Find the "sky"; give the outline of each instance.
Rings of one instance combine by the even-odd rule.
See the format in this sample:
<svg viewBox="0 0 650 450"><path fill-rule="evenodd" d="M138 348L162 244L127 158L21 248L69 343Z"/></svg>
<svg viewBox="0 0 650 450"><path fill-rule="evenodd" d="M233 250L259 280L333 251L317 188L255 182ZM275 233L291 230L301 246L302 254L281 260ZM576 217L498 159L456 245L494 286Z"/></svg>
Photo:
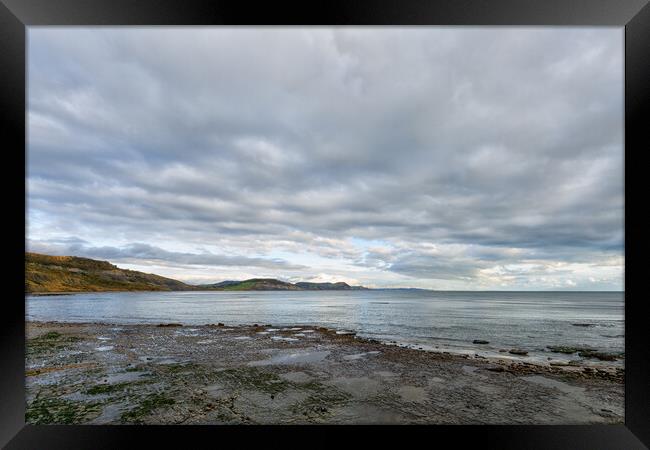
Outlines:
<svg viewBox="0 0 650 450"><path fill-rule="evenodd" d="M196 284L268 276L289 281L340 281L372 287L414 287L445 290L624 290L623 28L504 27L136 28L28 27L27 250L108 260L120 267L154 273Z"/></svg>

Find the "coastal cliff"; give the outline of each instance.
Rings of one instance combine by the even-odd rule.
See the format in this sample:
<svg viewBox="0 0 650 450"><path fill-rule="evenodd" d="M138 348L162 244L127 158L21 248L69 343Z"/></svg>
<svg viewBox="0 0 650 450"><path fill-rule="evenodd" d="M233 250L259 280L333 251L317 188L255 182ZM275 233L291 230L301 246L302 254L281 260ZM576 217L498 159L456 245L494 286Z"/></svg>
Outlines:
<svg viewBox="0 0 650 450"><path fill-rule="evenodd" d="M25 252L25 291L29 293L115 291L174 291L195 290L195 287L176 280L153 274L119 268L108 262L73 256L54 256Z"/></svg>
<svg viewBox="0 0 650 450"><path fill-rule="evenodd" d="M368 289L360 286L351 286L344 282L330 283L318 283L304 282L292 283L270 278L256 278L240 281L225 281L212 284L192 285L176 280L153 274L119 268L109 262L74 256L55 256L25 252L25 292L37 294L42 293L64 293L110 291L170 291L215 290L237 291L250 290L290 290L294 291L315 290L353 290Z"/></svg>

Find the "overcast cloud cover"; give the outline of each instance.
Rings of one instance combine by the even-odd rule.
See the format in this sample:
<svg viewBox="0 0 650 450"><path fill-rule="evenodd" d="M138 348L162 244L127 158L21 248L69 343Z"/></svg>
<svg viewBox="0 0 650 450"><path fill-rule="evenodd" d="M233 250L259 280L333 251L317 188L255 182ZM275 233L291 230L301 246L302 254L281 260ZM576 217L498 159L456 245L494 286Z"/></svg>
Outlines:
<svg viewBox="0 0 650 450"><path fill-rule="evenodd" d="M120 266L164 275L194 283L263 276L289 280L344 281L376 287L420 287L440 289L623 289L623 31L619 28L284 28L28 28L28 248L33 251L106 259Z"/></svg>

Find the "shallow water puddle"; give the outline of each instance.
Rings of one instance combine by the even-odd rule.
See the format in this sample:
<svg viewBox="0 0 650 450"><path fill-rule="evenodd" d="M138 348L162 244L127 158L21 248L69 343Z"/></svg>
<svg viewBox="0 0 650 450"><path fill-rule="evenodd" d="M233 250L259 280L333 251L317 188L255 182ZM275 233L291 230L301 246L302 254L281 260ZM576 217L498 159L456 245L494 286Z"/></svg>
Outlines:
<svg viewBox="0 0 650 450"><path fill-rule="evenodd" d="M443 378L437 377L432 377L428 379L428 385L430 386L442 383L445 381Z"/></svg>
<svg viewBox="0 0 650 450"><path fill-rule="evenodd" d="M534 375L530 376L522 377L524 380L538 384L546 387L555 388L564 393L568 394L579 395L583 393L585 389L581 387L573 386L567 383L549 378L539 375Z"/></svg>
<svg viewBox="0 0 650 450"><path fill-rule="evenodd" d="M266 392L255 390L250 390L240 393L234 401L234 408L245 412L256 421L273 423L279 416L284 415L289 407L305 400L310 394L299 390L286 389L271 396Z"/></svg>
<svg viewBox="0 0 650 450"><path fill-rule="evenodd" d="M259 352L265 354L274 354L281 353L286 350L284 350L279 348L264 348L259 351Z"/></svg>
<svg viewBox="0 0 650 450"><path fill-rule="evenodd" d="M585 388L573 386L567 383L556 380L539 375L534 375L521 378L527 381L538 384L542 386L556 389L565 395L558 395L554 400L556 407L560 412L564 419L564 423L578 423L583 422L585 418L593 414L592 410L587 406L589 402L584 396ZM602 420L601 416L591 416L593 417Z"/></svg>
<svg viewBox="0 0 650 450"><path fill-rule="evenodd" d="M389 378L397 376L397 374L393 372L389 371L375 371L374 374L380 377L385 378Z"/></svg>
<svg viewBox="0 0 650 450"><path fill-rule="evenodd" d="M474 366L470 366L464 365L466 366L462 366L462 369L465 373L470 374L474 374L478 369L479 368Z"/></svg>
<svg viewBox="0 0 650 450"><path fill-rule="evenodd" d="M212 385L206 386L204 389L210 397L217 398L221 398L226 396L229 392L229 390L224 386L220 384L214 384Z"/></svg>
<svg viewBox="0 0 650 450"><path fill-rule="evenodd" d="M66 376L65 371L58 371L54 372L46 373L38 376L29 378L29 383L36 385L56 385L60 383Z"/></svg>
<svg viewBox="0 0 650 450"><path fill-rule="evenodd" d="M145 362L151 362L157 364L167 365L172 364L178 364L187 362L188 360L183 361L167 356L140 356L139 359Z"/></svg>
<svg viewBox="0 0 650 450"><path fill-rule="evenodd" d="M172 358L169 358L165 359L161 359L157 361L156 360L156 364L165 365L184 364L185 364L190 361L189 360L181 361Z"/></svg>
<svg viewBox="0 0 650 450"><path fill-rule="evenodd" d="M246 365L250 366L281 365L286 364L301 364L316 363L325 359L330 353L330 351L316 351L314 352L300 352L277 355L266 360L256 361L251 361Z"/></svg>
<svg viewBox="0 0 650 450"><path fill-rule="evenodd" d="M100 336L96 338L99 340L104 341L109 341L113 339L109 337Z"/></svg>
<svg viewBox="0 0 650 450"><path fill-rule="evenodd" d="M427 394L424 388L416 386L404 385L399 388L398 393L403 400L409 402L422 403L427 400Z"/></svg>
<svg viewBox="0 0 650 450"><path fill-rule="evenodd" d="M379 381L371 379L367 377L350 378L344 377L339 377L327 383L333 385L350 394L357 397L366 397L377 392L380 385Z"/></svg>
<svg viewBox="0 0 650 450"><path fill-rule="evenodd" d="M312 381L313 377L304 372L298 371L294 372L290 372L278 375L283 379L287 381L298 383L306 383Z"/></svg>
<svg viewBox="0 0 650 450"><path fill-rule="evenodd" d="M101 384L113 384L136 381L142 377L150 375L150 372L120 372L118 373L110 374L100 379Z"/></svg>
<svg viewBox="0 0 650 450"><path fill-rule="evenodd" d="M378 351L369 351L371 352L367 352L350 355L343 356L343 359L349 361L362 359L364 356L369 355L373 355L380 354L380 352Z"/></svg>
<svg viewBox="0 0 650 450"><path fill-rule="evenodd" d="M196 331L189 331L191 330L183 331L179 330L174 333L175 335L189 337L194 337L199 336L199 333Z"/></svg>
<svg viewBox="0 0 650 450"><path fill-rule="evenodd" d="M121 403L107 404L104 408L101 414L90 422L90 424L98 424L96 425L114 423L120 417L122 413L128 409L129 404L125 402Z"/></svg>
<svg viewBox="0 0 650 450"><path fill-rule="evenodd" d="M404 415L399 412L379 407L371 404L355 402L338 408L333 411L333 415L336 419L338 423L351 424L368 424L372 425L385 424L401 424L408 423L408 419Z"/></svg>
<svg viewBox="0 0 650 450"><path fill-rule="evenodd" d="M82 393L77 391L72 393L60 396L62 399L69 400L75 402L99 401L102 401L106 399L110 398L110 396L106 394L99 394L91 395Z"/></svg>
<svg viewBox="0 0 650 450"><path fill-rule="evenodd" d="M299 341L299 339L295 338L288 337L274 336L271 338L274 340L288 341L291 342Z"/></svg>
<svg viewBox="0 0 650 450"><path fill-rule="evenodd" d="M236 336L238 337L234 337L233 339L238 340L248 340L252 338L249 336Z"/></svg>
<svg viewBox="0 0 650 450"><path fill-rule="evenodd" d="M106 351L110 351L110 350L114 349L114 346L99 346L101 347L96 347L95 350L98 351L102 352Z"/></svg>

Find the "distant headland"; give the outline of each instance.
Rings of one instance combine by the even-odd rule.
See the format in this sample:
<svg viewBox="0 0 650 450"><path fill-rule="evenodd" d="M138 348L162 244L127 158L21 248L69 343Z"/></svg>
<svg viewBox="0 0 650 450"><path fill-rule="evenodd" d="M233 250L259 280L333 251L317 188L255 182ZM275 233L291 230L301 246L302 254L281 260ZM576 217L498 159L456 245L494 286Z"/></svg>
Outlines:
<svg viewBox="0 0 650 450"><path fill-rule="evenodd" d="M326 283L302 282L292 283L270 278L256 278L239 281L230 280L212 284L193 285L157 275L120 268L109 262L74 256L56 256L25 252L25 291L32 294L114 291L183 291L214 290L218 291L277 290L303 291L310 290L361 290L369 288L358 286L351 286L344 282Z"/></svg>

